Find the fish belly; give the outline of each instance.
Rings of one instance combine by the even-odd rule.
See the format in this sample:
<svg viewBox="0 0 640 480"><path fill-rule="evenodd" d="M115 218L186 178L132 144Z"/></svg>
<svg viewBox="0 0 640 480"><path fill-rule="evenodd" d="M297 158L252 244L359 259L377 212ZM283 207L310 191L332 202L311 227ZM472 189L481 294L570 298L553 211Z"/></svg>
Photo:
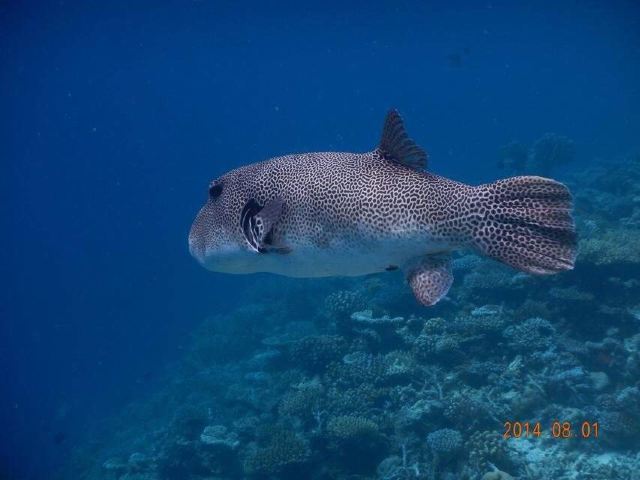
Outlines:
<svg viewBox="0 0 640 480"><path fill-rule="evenodd" d="M359 276L376 273L395 268L402 268L413 260L426 255L446 252L451 250L451 246L440 242L411 240L396 240L388 242L375 242L371 244L350 244L344 243L324 248L313 246L298 247L288 254L284 255L269 254L260 259L264 261L260 271L274 273L291 277L305 278L339 276Z"/></svg>

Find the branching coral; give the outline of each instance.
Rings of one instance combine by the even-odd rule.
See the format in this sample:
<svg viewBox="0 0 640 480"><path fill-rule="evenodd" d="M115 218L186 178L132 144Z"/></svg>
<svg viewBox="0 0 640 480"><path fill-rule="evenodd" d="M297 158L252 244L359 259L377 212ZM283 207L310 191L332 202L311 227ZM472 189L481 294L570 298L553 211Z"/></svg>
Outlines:
<svg viewBox="0 0 640 480"><path fill-rule="evenodd" d="M378 434L378 427L376 423L366 418L354 416L339 416L331 419L327 425L327 433L333 438L342 441L362 440L364 438L374 436Z"/></svg>
<svg viewBox="0 0 640 480"><path fill-rule="evenodd" d="M494 464L506 470L510 470L514 467L506 441L497 431L475 431L465 443L465 448L469 453L469 462L475 471L481 471L487 468L490 464Z"/></svg>
<svg viewBox="0 0 640 480"><path fill-rule="evenodd" d="M614 228L610 228L594 237L582 239L579 245L580 257L583 262L591 263L597 266L602 266L618 264L640 264L640 233L640 229Z"/></svg>
<svg viewBox="0 0 640 480"><path fill-rule="evenodd" d="M382 399L386 397L386 390L378 388L366 383L364 383L352 388L348 388L334 387L329 390L327 396L327 410L334 415L364 415L376 405L380 404Z"/></svg>
<svg viewBox="0 0 640 480"><path fill-rule="evenodd" d="M310 421L315 420L318 411L322 410L324 389L322 384L318 380L300 383L293 388L293 389L283 396L278 408L279 414L283 416L287 416L298 417L303 420Z"/></svg>
<svg viewBox="0 0 640 480"><path fill-rule="evenodd" d="M348 318L354 311L362 310L366 305L366 299L362 293L358 291L346 290L339 290L332 293L325 299L323 311L324 315L332 319Z"/></svg>
<svg viewBox="0 0 640 480"><path fill-rule="evenodd" d="M309 336L294 342L289 346L289 356L293 364L303 366L311 371L321 371L332 361L340 359L346 350L346 345L345 341L342 337L335 335L319 335L315 336Z"/></svg>
<svg viewBox="0 0 640 480"><path fill-rule="evenodd" d="M427 443L434 454L439 456L450 457L454 455L462 448L463 444L462 434L456 430L445 428L443 429L437 430L431 433L427 437Z"/></svg>
<svg viewBox="0 0 640 480"><path fill-rule="evenodd" d="M552 336L555 332L554 326L548 321L544 319L535 317L527 320L517 325L513 325L508 327L504 330L503 335L513 349L518 352L526 351L543 350L547 349L553 342Z"/></svg>
<svg viewBox="0 0 640 480"><path fill-rule="evenodd" d="M339 416L330 419L327 425L327 435L330 442L329 446L341 463L349 470L363 472L372 471L386 452L386 441L380 433L378 425L373 421L364 417L352 416Z"/></svg>
<svg viewBox="0 0 640 480"><path fill-rule="evenodd" d="M309 448L305 441L300 438L290 431L277 431L271 437L267 446L258 449L245 460L244 468L246 473L256 475L281 475L300 466L309 459Z"/></svg>

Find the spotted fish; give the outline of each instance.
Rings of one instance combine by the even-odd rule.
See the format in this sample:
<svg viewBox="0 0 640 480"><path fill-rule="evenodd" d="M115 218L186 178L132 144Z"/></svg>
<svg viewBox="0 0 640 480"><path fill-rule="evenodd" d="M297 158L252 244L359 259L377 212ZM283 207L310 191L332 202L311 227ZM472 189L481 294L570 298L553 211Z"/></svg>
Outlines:
<svg viewBox="0 0 640 480"><path fill-rule="evenodd" d="M231 171L210 183L207 201L196 217L189 234L189 251L203 266L212 271L243 274L258 272L270 272L292 277L357 276L401 268L417 300L424 305L433 305L446 295L452 283L451 252L462 249L471 249L523 271L535 274L550 274L573 268L576 254L576 235L571 213L572 199L567 187L555 180L534 176L517 176L478 186L466 185L426 171L427 155L407 134L401 116L394 109L387 114L379 147L367 153L322 152L287 155L248 165Z"/></svg>

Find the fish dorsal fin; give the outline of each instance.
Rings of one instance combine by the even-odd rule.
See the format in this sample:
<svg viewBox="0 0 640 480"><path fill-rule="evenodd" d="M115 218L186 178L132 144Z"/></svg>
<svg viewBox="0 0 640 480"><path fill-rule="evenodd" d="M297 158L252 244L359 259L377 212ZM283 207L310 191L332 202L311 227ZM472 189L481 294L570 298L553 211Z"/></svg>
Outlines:
<svg viewBox="0 0 640 480"><path fill-rule="evenodd" d="M396 110L392 109L387 114L384 125L381 140L378 148L381 154L385 159L405 165L416 170L424 170L427 166L427 153L409 137L406 131L402 118Z"/></svg>
<svg viewBox="0 0 640 480"><path fill-rule="evenodd" d="M274 227L280 218L284 207L284 201L280 198L276 198L266 202L264 206L260 206L255 199L250 199L245 205L241 213L240 223L246 240L252 250L258 253L266 253L271 252L284 253L288 253L288 249L283 246L274 245L273 236L273 231Z"/></svg>

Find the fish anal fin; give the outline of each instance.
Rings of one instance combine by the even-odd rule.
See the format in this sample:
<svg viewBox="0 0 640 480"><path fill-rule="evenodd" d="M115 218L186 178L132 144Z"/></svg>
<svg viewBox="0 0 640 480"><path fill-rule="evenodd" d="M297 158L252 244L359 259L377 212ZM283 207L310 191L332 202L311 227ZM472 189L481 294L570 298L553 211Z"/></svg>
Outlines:
<svg viewBox="0 0 640 480"><path fill-rule="evenodd" d="M407 269L407 280L412 289L415 297L422 305L431 306L435 304L445 296L449 290L453 282L450 256L425 256Z"/></svg>
<svg viewBox="0 0 640 480"><path fill-rule="evenodd" d="M427 166L427 153L410 138L407 133L402 118L396 110L392 109L387 114L384 125L381 140L378 149L382 157L417 170L424 170Z"/></svg>

